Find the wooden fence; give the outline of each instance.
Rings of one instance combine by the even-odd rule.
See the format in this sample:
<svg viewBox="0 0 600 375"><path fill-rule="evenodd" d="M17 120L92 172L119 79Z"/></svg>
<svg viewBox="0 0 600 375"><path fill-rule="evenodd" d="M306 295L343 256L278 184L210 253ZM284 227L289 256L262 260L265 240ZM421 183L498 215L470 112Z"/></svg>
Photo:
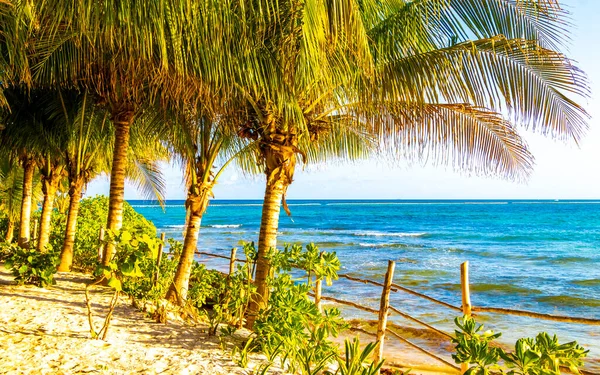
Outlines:
<svg viewBox="0 0 600 375"><path fill-rule="evenodd" d="M382 282L359 278L344 274L338 274L339 277L354 282L376 286L381 288L381 293L379 309L375 309L353 302L322 295L322 286L321 282L315 282L314 292L308 294L314 298L318 308L322 311L322 301L329 301L337 304L349 306L378 316L376 333L369 332L361 329L354 330L375 337L379 344L374 356L377 361L383 357L384 342L387 334L407 345L423 353L457 371L464 373L468 368L466 363L459 367L445 359L414 343L387 327L388 316L394 313L419 325L449 340L453 338L452 335L404 312L390 304L390 293L406 293L430 301L453 311L469 316L474 312L481 313L489 313L520 316L561 322L591 325L600 325L600 319L596 319L545 314L528 311L496 307L479 307L471 305L469 282L469 262L461 263L460 271L461 277L461 306L456 306L397 284L393 283L393 276L395 268L395 262L390 260L388 264L387 271ZM246 259L236 259L237 248L233 248L230 256L198 251L195 254L229 260L229 273L233 273L236 262L246 262ZM586 370L580 370L583 375L600 375ZM163 233L161 239L165 238Z"/></svg>

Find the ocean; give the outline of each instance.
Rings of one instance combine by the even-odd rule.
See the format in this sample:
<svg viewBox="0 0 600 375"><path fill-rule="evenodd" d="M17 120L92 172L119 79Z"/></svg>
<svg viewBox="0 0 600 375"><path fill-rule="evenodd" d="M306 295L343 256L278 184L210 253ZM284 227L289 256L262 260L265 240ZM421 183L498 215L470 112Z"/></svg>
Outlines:
<svg viewBox="0 0 600 375"><path fill-rule="evenodd" d="M600 319L600 201L497 200L489 201L438 200L434 201L380 200L302 200L288 202L292 213L291 218L281 213L278 243L314 243L322 250L336 252L342 264L341 273L382 282L389 260L396 260L394 282L457 306L461 304L460 281L460 263L469 260L472 305L498 307L562 315ZM198 244L198 250L228 255L232 247L240 247L239 241L257 241L262 203L256 200L212 200L203 219ZM600 358L600 326L561 323L482 313L476 318L488 327L504 334L502 339L508 344L523 336L533 336L541 331L558 334L561 341L577 340L591 350L590 357ZM185 217L184 201L168 201L164 210L152 202L130 201L133 207L156 225L159 231L181 241ZM451 333L456 312L403 293L393 293L391 299L392 306ZM378 308L381 290L341 279L324 289L324 294ZM199 260L214 268L227 269L226 261L204 257ZM376 319L361 311L343 308L344 313L348 318ZM391 317L392 321L412 327L418 327L398 317ZM591 365L600 371L600 361L593 361Z"/></svg>

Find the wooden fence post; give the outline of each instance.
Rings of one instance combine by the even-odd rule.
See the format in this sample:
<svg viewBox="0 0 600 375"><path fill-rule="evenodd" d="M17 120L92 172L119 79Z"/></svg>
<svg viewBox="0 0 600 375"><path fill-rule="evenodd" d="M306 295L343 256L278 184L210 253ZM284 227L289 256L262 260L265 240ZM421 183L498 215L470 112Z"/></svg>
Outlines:
<svg viewBox="0 0 600 375"><path fill-rule="evenodd" d="M102 226L99 231L99 235L98 258L98 262L102 262L103 252L103 243L105 235L105 230Z"/></svg>
<svg viewBox="0 0 600 375"><path fill-rule="evenodd" d="M158 251L156 263L156 271L154 279L154 285L155 287L158 283L159 278L160 274L160 266L162 258L164 248L165 234L163 231L160 236L161 243L160 243L158 247Z"/></svg>
<svg viewBox="0 0 600 375"><path fill-rule="evenodd" d="M377 339L378 343L374 358L374 362L377 363L383 359L383 355L385 335L389 310L389 297L394 274L395 262L390 260L388 263L388 268L385 276L384 285L382 292L378 320Z"/></svg>
<svg viewBox="0 0 600 375"><path fill-rule="evenodd" d="M466 262L462 263L460 268L461 272L461 283L462 305L462 309L463 315L467 316L471 316L472 309L470 297L469 276L469 261L464 261ZM469 367L469 363L461 363L461 374L463 374L467 371Z"/></svg>
<svg viewBox="0 0 600 375"><path fill-rule="evenodd" d="M236 256L237 248L235 248L235 247L231 249L231 254L229 268L229 275L231 275L234 273L235 269Z"/></svg>

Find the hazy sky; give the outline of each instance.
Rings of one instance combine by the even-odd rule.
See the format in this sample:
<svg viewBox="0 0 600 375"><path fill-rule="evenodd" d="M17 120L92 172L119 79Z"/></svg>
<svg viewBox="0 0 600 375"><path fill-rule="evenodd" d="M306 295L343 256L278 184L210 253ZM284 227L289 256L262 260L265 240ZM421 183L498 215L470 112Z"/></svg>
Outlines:
<svg viewBox="0 0 600 375"><path fill-rule="evenodd" d="M534 172L528 182L520 184L493 179L468 176L447 168L417 165L392 168L372 162L365 162L350 166L311 166L304 171L298 170L295 175L295 180L288 190L288 199L318 198L329 199L367 198L396 199L556 199L596 199L600 198L600 109L600 22L600 0L561 0L562 4L570 10L575 27L573 31L573 40L567 55L578 62L578 66L587 73L592 91L591 98L582 103L591 115L590 128L579 147L554 141L530 132L522 132L536 160ZM221 178L214 190L216 199L262 199L264 191L264 178L247 178L231 168ZM177 167L165 166L164 170L167 184L167 199L183 199L185 195L180 172ZM99 178L88 186L87 195L108 194L108 178ZM141 199L134 188L128 185L125 195L126 199Z"/></svg>

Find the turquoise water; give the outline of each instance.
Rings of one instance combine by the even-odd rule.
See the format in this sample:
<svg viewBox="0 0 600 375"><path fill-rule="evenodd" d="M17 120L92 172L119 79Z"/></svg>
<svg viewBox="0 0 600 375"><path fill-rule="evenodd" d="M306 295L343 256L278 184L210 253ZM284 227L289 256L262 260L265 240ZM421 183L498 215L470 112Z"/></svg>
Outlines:
<svg viewBox="0 0 600 375"><path fill-rule="evenodd" d="M289 201L292 219L281 213L279 243L316 243L322 250L336 251L342 263L342 273L382 281L389 259L396 261L395 282L460 307L460 263L470 261L472 305L500 307L600 319L600 202L584 201ZM238 240L257 241L262 201L228 201L214 200L203 219L198 246L199 250L228 255L231 248L238 246ZM489 326L501 331L511 330L514 334L505 335L507 341L524 334L532 335L542 330L558 332L561 338L578 340L592 349L591 355L600 358L600 327L547 322L485 314L479 318ZM164 212L159 206L132 200L134 208L156 224L158 230L181 241L185 214L184 201L168 201ZM454 313L431 303L398 293L393 295L392 302L398 308L447 330L451 330ZM340 279L324 293L335 293L338 298L353 300L377 308L380 290ZM224 270L227 266L220 260L200 259ZM346 310L347 315L365 317L359 311Z"/></svg>

